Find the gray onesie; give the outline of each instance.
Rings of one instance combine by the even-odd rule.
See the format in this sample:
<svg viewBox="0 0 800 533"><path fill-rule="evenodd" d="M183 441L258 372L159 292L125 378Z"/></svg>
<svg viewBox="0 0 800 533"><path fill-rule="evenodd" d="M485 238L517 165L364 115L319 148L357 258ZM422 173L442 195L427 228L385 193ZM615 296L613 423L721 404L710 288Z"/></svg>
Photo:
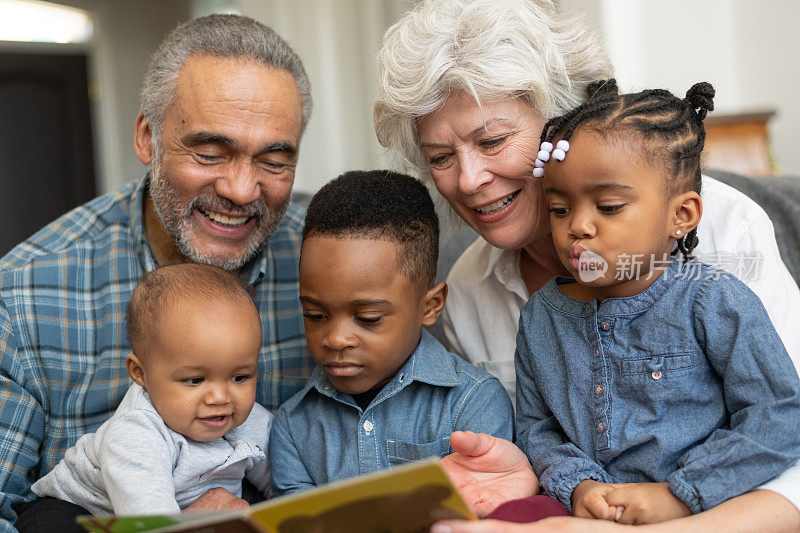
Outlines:
<svg viewBox="0 0 800 533"><path fill-rule="evenodd" d="M134 382L112 417L98 428L97 432L83 435L52 471L32 485L32 490L38 496L49 496L72 502L85 508L95 515L172 514L179 512L208 490L217 487L223 487L237 496L241 496L241 481L245 476L264 494L269 490L268 462L266 458L267 442L273 415L257 403L244 423L217 440L201 442L191 440L168 428L156 411L146 391Z"/></svg>

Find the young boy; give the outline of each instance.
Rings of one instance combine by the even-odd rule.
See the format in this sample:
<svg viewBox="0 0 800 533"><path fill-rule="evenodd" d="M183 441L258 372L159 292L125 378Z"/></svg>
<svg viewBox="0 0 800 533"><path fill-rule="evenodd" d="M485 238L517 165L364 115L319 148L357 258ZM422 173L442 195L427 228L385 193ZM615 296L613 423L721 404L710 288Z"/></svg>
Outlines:
<svg viewBox="0 0 800 533"><path fill-rule="evenodd" d="M54 469L31 487L38 497L48 496L78 504L94 514L161 514L178 513L211 488L222 487L239 497L244 475L262 492L268 492L268 464L264 453L273 416L261 406L254 403L259 349L261 344L261 323L251 298L235 276L214 266L182 264L160 268L142 277L131 298L126 319L132 353L127 356L126 367L134 382L113 416L94 433L82 436Z"/></svg>
<svg viewBox="0 0 800 533"><path fill-rule="evenodd" d="M269 456L273 490L279 495L382 469L408 461L450 453L449 436L456 429L487 433L509 440L513 435L511 400L498 380L449 353L422 327L432 325L441 313L446 297L446 283L433 285L438 254L438 221L431 198L423 184L408 176L388 171L355 171L346 173L325 186L312 199L305 222L300 265L300 297L304 312L307 344L317 366L304 389L280 407L271 431Z"/></svg>

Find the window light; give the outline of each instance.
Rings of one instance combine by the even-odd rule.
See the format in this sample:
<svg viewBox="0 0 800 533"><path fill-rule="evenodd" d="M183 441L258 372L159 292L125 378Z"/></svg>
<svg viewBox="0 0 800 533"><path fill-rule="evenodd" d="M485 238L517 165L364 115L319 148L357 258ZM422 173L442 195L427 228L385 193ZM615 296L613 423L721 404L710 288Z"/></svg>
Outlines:
<svg viewBox="0 0 800 533"><path fill-rule="evenodd" d="M0 0L0 40L11 41L70 43L88 42L91 38L93 31L92 23L87 12L79 9L36 0Z"/></svg>

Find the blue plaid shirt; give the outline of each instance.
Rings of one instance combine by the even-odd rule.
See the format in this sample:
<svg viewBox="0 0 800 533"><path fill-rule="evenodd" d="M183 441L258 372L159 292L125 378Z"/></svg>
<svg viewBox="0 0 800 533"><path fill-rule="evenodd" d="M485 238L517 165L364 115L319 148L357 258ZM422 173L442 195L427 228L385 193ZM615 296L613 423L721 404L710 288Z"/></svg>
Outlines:
<svg viewBox="0 0 800 533"><path fill-rule="evenodd" d="M112 415L131 383L124 364L129 349L124 322L126 306L141 274L158 266L146 241L143 225L143 200L148 181L146 177L89 202L54 221L0 259L0 453L0 531L13 531L11 524L17 517L11 505L32 499L31 483L51 470L81 435L95 430ZM256 400L271 411L302 388L314 365L306 348L298 289L298 268L304 210L293 204L263 252L243 267L242 278L251 289L262 320L263 337Z"/></svg>

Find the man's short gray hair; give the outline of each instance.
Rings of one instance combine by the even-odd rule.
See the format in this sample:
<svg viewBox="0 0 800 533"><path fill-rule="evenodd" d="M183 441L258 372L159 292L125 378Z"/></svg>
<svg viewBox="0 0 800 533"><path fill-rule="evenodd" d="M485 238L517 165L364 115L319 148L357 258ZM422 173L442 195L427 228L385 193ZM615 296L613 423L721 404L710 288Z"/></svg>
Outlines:
<svg viewBox="0 0 800 533"><path fill-rule="evenodd" d="M417 119L440 108L450 94L463 90L472 94L478 101L521 97L529 101L545 120L568 111L585 100L586 87L591 82L612 77L613 70L596 37L590 33L583 19L559 14L551 0L428 0L420 3L386 31L379 57L379 97L374 109L374 125L379 142L393 151L423 176L429 177L426 161L418 146Z"/></svg>
<svg viewBox="0 0 800 533"><path fill-rule="evenodd" d="M285 41L270 28L248 17L233 15L215 14L190 20L170 32L151 58L140 94L140 104L143 114L150 126L155 148L160 135L166 113L175 100L179 70L192 54L206 54L219 57L246 58L259 62L269 67L288 71L296 81L303 103L301 133L309 120L312 108L312 100L309 81L301 60Z"/></svg>

